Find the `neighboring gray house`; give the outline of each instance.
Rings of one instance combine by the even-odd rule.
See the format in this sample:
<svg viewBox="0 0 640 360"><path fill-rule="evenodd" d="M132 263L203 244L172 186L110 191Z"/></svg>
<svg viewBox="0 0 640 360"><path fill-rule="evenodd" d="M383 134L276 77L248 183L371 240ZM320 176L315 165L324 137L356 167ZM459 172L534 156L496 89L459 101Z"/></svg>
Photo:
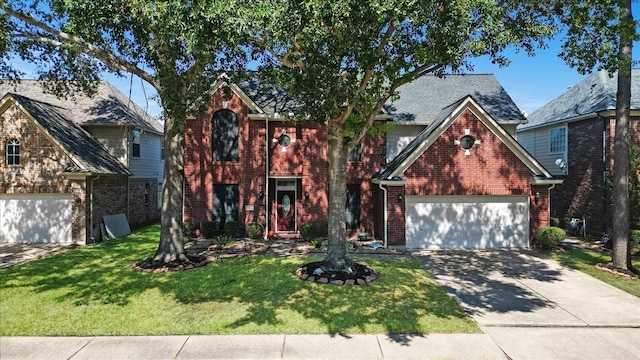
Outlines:
<svg viewBox="0 0 640 360"><path fill-rule="evenodd" d="M569 222L572 218L586 220L586 234L598 238L602 232L610 230L611 220L610 187L606 182L610 180L613 167L613 141L615 133L615 116L617 81L617 75L601 71L592 74L579 83L528 116L528 123L517 127L517 139L537 160L556 176L566 176L564 183L551 189L551 216ZM632 69L632 91L630 133L632 143L640 144L639 126L640 110L640 69ZM637 205L632 207L632 226L640 226L640 210Z"/></svg>
<svg viewBox="0 0 640 360"><path fill-rule="evenodd" d="M159 221L160 190L163 175L162 142L163 126L107 82L100 82L96 95L90 98L82 94L75 94L63 100L44 92L39 81L23 80L18 84L0 83L0 142L3 146L0 176L0 243L23 242L61 242L90 243L100 238L100 224L104 215L125 213L132 228Z"/></svg>

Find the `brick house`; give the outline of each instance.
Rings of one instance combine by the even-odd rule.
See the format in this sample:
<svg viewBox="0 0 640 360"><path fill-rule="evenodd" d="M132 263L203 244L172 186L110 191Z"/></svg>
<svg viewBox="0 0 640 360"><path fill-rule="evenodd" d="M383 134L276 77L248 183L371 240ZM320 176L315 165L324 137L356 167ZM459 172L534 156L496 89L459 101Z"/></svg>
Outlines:
<svg viewBox="0 0 640 360"><path fill-rule="evenodd" d="M108 83L103 82L99 85L97 94L91 98L79 94L67 99L59 99L53 95L44 93L38 81L23 80L17 85L5 83L0 85L0 142L2 146L0 180L0 243L21 243L50 242L87 244L101 239L100 226L104 215L125 214L132 229L159 221L159 187L163 177L162 142L162 124L149 116Z"/></svg>
<svg viewBox="0 0 640 360"><path fill-rule="evenodd" d="M528 247L534 228L548 224L548 187L559 182L514 140L515 127L526 120L493 75L449 75L444 78L425 76L399 89L400 99L389 103L376 121L393 122L395 126L385 134L365 137L358 148L350 155L347 170L346 230L351 237L363 231L383 241L387 246L417 248L489 248ZM282 92L255 81L229 85L231 96L226 98L221 91L215 94L208 110L187 122L185 138L185 220L224 222L228 221L259 222L278 233L297 232L304 223L323 224L327 221L328 167L325 130L319 125L302 125L289 122L286 114L295 112L297 105Z"/></svg>
<svg viewBox="0 0 640 360"><path fill-rule="evenodd" d="M566 176L564 183L552 189L551 216L559 218L568 224L572 218L585 220L586 224L585 228L587 236L599 237L602 232L611 230L611 188L606 182L611 179L613 167L613 147L615 132L615 116L617 76L610 77L607 72L601 71L592 74L530 115L527 124L520 126L517 130L518 140L538 161L549 169L554 176ZM631 147L640 145L640 69L632 69L632 90L630 132ZM631 226L640 227L640 208L632 206L631 213Z"/></svg>

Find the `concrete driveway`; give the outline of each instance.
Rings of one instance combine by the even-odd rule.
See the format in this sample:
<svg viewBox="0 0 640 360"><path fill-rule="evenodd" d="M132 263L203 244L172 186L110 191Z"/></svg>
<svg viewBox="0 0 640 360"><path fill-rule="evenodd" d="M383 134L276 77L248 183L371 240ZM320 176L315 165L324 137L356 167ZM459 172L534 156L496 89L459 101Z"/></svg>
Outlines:
<svg viewBox="0 0 640 360"><path fill-rule="evenodd" d="M493 251L422 251L414 254L433 277L494 340L511 359L640 359L640 299L580 272L562 266L558 263L527 251L497 250Z"/></svg>

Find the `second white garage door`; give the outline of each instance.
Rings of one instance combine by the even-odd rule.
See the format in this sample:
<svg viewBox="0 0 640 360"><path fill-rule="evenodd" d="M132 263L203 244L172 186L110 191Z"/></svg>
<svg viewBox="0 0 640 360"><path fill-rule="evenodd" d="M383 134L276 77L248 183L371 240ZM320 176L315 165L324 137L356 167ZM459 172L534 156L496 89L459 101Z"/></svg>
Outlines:
<svg viewBox="0 0 640 360"><path fill-rule="evenodd" d="M0 243L68 243L72 242L71 225L71 194L5 194L0 196Z"/></svg>
<svg viewBox="0 0 640 360"><path fill-rule="evenodd" d="M528 247L529 230L529 202L527 196L442 196L420 197L406 196L406 248L441 249L477 249L500 248L523 248Z"/></svg>

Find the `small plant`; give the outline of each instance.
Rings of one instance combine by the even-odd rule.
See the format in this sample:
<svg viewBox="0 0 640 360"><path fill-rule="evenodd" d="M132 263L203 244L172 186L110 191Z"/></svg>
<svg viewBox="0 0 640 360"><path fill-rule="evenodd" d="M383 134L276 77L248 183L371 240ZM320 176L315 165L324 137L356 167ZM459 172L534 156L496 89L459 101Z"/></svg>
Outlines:
<svg viewBox="0 0 640 360"><path fill-rule="evenodd" d="M314 224L312 223L303 223L300 227L300 234L305 241L308 241L313 237L315 229L314 228Z"/></svg>
<svg viewBox="0 0 640 360"><path fill-rule="evenodd" d="M555 217L551 217L550 220L550 226L555 227L560 227L560 219Z"/></svg>
<svg viewBox="0 0 640 360"><path fill-rule="evenodd" d="M536 247L542 250L550 250L555 249L559 245L560 241L566 237L566 233L563 229L556 227L541 227L536 230L534 238Z"/></svg>
<svg viewBox="0 0 640 360"><path fill-rule="evenodd" d="M360 246L357 242L352 240L348 242L349 247L352 251L356 251L358 250Z"/></svg>
<svg viewBox="0 0 640 360"><path fill-rule="evenodd" d="M326 237L328 234L328 222L326 221L325 221L318 223L315 227L316 231L316 235L322 237Z"/></svg>
<svg viewBox="0 0 640 360"><path fill-rule="evenodd" d="M195 223L191 221L187 221L183 222L183 234L189 238L193 238L195 237L195 233L196 227Z"/></svg>
<svg viewBox="0 0 640 360"><path fill-rule="evenodd" d="M201 234L202 236L209 239L214 237L215 233L218 231L219 227L217 222L209 221L204 221L200 223Z"/></svg>
<svg viewBox="0 0 640 360"><path fill-rule="evenodd" d="M224 224L224 233L231 236L235 237L239 237L243 236L243 232L244 226L241 222L237 221L229 221L225 223Z"/></svg>
<svg viewBox="0 0 640 360"><path fill-rule="evenodd" d="M248 237L252 239L258 239L262 237L264 233L264 227L261 223L255 222L251 222L246 225L246 232Z"/></svg>
<svg viewBox="0 0 640 360"><path fill-rule="evenodd" d="M214 243L219 246L228 246L234 243L235 242L235 238L230 235L226 234L221 234L217 236L213 239Z"/></svg>
<svg viewBox="0 0 640 360"><path fill-rule="evenodd" d="M314 249L318 249L322 246L323 242L323 239L318 238L310 240L310 244Z"/></svg>
<svg viewBox="0 0 640 360"><path fill-rule="evenodd" d="M630 232L630 238L631 246L632 248L639 247L640 247L640 230L635 229L631 229Z"/></svg>

